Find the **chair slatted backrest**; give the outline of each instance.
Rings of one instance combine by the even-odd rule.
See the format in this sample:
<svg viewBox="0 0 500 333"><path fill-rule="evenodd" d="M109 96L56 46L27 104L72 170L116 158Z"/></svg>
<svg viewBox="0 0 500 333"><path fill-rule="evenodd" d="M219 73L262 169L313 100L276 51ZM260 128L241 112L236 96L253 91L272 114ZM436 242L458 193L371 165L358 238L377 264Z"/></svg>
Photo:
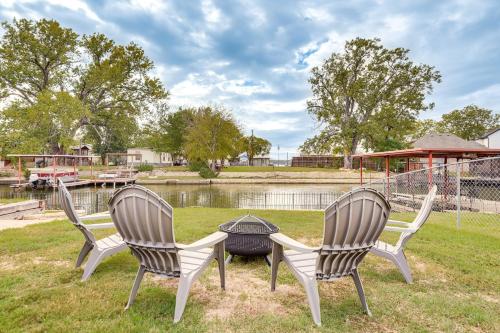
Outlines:
<svg viewBox="0 0 500 333"><path fill-rule="evenodd" d="M432 211L433 203L435 199L437 192L437 185L434 185L424 199L422 203L421 207L414 221L409 225L414 229L418 230L427 220L429 216ZM405 245L409 240L416 232L416 231L412 232L405 232L401 233L400 237L396 245L398 248Z"/></svg>
<svg viewBox="0 0 500 333"><path fill-rule="evenodd" d="M119 233L143 266L150 271L161 274L178 276L180 270L179 259L175 242L173 223L173 209L169 204L152 191L139 185L130 185L117 190L109 202L110 215Z"/></svg>
<svg viewBox="0 0 500 333"><path fill-rule="evenodd" d="M325 210L324 231L323 243L318 255L316 271L318 279L328 279L349 275L373 246L386 225L390 212L390 204L381 193L369 188L359 188L343 195Z"/></svg>
<svg viewBox="0 0 500 333"><path fill-rule="evenodd" d="M59 195L60 204L70 221L73 225L81 231L85 238L88 243L94 244L96 243L96 239L90 230L86 228L85 224L82 224L76 211L73 204L72 197L70 193L61 179L59 179L58 189Z"/></svg>

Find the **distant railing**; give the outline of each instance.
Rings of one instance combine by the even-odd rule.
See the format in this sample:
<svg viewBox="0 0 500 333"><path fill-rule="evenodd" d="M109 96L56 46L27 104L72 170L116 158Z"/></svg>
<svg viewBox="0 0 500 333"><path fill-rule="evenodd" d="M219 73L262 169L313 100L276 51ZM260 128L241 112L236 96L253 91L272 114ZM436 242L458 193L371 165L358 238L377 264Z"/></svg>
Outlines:
<svg viewBox="0 0 500 333"><path fill-rule="evenodd" d="M321 193L299 192L294 193L286 192L229 192L218 190L191 192L158 192L157 194L176 208L191 207L226 208L253 209L307 210L320 210L325 208L339 197L343 193L337 192L319 192ZM72 191L73 201L76 209L84 210L88 214L99 212L107 210L107 204L110 198L113 194L113 191L98 191L80 192ZM42 192L32 191L30 192L24 192L0 193L0 198L36 199L41 200L46 200L46 209L60 209L59 201L57 196L57 192Z"/></svg>

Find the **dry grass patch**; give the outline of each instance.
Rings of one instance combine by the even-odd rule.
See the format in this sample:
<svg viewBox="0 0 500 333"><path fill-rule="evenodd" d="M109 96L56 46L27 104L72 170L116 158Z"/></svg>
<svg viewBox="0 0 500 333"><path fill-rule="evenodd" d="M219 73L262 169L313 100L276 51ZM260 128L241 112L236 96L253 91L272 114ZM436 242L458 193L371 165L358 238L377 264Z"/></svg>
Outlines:
<svg viewBox="0 0 500 333"><path fill-rule="evenodd" d="M226 320L241 316L257 317L263 314L281 316L292 315L296 309L287 305L291 300L299 302L306 302L305 295L300 286L280 285L273 294L270 290L270 281L262 279L255 269L234 264L229 266L226 271L226 289L221 291L218 269L213 267L208 268L200 279L193 284L189 297L191 301L203 304L205 311L205 319L209 321L220 320ZM166 288L171 292L176 293L179 279L170 279L151 275L150 279L153 283L158 284Z"/></svg>

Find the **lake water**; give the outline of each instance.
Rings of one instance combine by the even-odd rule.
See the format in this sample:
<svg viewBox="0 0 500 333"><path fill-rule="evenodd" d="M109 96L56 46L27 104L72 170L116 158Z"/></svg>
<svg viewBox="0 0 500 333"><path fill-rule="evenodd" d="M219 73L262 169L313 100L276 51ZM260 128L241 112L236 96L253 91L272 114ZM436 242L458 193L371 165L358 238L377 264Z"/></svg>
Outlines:
<svg viewBox="0 0 500 333"><path fill-rule="evenodd" d="M303 209L307 210L318 209L324 209L340 195L355 186L346 184L302 184L268 184L264 185L240 184L218 184L216 185L145 185L150 189L157 193L174 207L205 207L228 208L261 209ZM85 187L70 190L76 208L84 210L88 213L93 213L106 210L108 201L114 191L111 187L103 188ZM47 209L59 209L59 204L56 190L30 190L19 192L15 192L7 186L0 186L0 198L9 198L13 197L46 200Z"/></svg>

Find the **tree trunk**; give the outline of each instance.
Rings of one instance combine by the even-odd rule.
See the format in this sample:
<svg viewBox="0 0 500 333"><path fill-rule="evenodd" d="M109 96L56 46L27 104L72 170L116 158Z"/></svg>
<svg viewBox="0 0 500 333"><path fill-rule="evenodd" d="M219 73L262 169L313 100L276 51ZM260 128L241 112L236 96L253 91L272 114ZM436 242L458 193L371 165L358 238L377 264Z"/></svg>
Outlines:
<svg viewBox="0 0 500 333"><path fill-rule="evenodd" d="M350 152L346 152L345 154L344 152L344 168L347 169L352 169L352 155L351 157Z"/></svg>
<svg viewBox="0 0 500 333"><path fill-rule="evenodd" d="M358 144L358 139L355 137L353 137L351 141L351 145L350 149L345 149L344 152L344 168L347 169L352 169L353 167L353 163L352 165L353 160L352 155L353 155L357 152L356 151Z"/></svg>

